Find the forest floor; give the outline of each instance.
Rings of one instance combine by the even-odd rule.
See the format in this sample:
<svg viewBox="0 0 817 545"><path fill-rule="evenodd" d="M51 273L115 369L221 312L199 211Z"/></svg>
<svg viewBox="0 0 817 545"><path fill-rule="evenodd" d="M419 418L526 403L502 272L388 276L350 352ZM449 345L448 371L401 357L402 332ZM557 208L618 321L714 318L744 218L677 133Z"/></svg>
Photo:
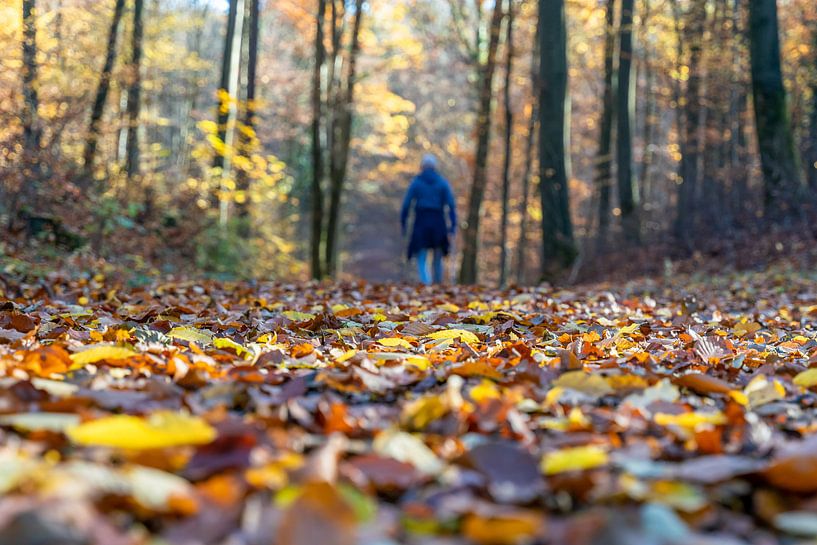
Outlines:
<svg viewBox="0 0 817 545"><path fill-rule="evenodd" d="M817 275L780 264L752 272L670 277L564 289L419 288L405 285L229 283L182 281L126 286L114 274L53 270L38 277L3 274L0 323L0 544L119 545L195 545L510 544L622 545L814 543L817 524Z"/></svg>

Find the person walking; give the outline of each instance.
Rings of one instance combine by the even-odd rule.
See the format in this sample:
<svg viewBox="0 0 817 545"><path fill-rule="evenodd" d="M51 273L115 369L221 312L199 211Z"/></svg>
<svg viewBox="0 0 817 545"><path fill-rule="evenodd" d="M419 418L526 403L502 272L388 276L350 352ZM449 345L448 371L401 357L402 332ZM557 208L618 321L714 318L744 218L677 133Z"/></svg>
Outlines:
<svg viewBox="0 0 817 545"><path fill-rule="evenodd" d="M448 255L450 248L450 237L455 236L457 223L456 203L449 182L439 173L437 159L432 155L428 154L423 157L421 164L421 171L412 181L404 198L400 218L403 235L406 235L409 216L413 210L414 216L408 247L408 255L409 261L416 256L419 278L422 284L443 283L443 257ZM429 274L428 259L429 253L433 254L431 272ZM446 208L448 215L448 224L446 220Z"/></svg>

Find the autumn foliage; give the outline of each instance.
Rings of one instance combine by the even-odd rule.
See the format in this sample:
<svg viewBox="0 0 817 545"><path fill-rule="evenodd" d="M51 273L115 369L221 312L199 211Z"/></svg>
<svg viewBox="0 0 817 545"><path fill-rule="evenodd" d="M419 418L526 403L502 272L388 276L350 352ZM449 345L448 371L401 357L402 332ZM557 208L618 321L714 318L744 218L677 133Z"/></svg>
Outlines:
<svg viewBox="0 0 817 545"><path fill-rule="evenodd" d="M709 543L721 536L730 543L790 543L788 536L814 536L817 453L810 413L815 401L817 346L812 329L817 311L812 281L781 269L763 274L735 274L701 284L686 276L673 283L645 281L632 288L591 287L575 291L541 288L504 291L353 284L308 286L174 282L129 289L101 274L91 277L50 276L47 293L39 282L9 281L0 313L0 368L3 372L0 543L25 543L47 531L94 545L168 543L311 545L317 543L550 543Z"/></svg>

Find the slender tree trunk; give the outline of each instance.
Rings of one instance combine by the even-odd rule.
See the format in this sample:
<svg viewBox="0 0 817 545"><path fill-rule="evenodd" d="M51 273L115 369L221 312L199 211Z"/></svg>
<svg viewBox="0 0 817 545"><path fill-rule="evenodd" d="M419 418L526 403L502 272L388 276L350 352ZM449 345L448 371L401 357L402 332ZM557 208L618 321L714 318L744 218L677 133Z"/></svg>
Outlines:
<svg viewBox="0 0 817 545"><path fill-rule="evenodd" d="M684 134L678 136L683 142L680 168L681 182L678 189L678 205L676 225L676 236L688 246L691 244L692 232L696 219L696 196L699 173L701 139L700 134L701 108L701 62L704 28L706 17L706 0L695 0L687 19L686 31L683 37L689 46L689 57L687 65L689 73L683 109L683 124Z"/></svg>
<svg viewBox="0 0 817 545"><path fill-rule="evenodd" d="M812 39L812 47L813 49L812 60L811 103L811 109L809 117L809 154L806 168L808 185L812 191L817 190L817 24L814 24Z"/></svg>
<svg viewBox="0 0 817 545"><path fill-rule="evenodd" d="M652 59L650 55L650 48L646 40L648 25L651 13L650 0L644 0L644 14L642 18L642 30L645 40L642 48L643 52L642 58L645 82L644 94L643 143L644 147L639 175L642 202L645 208L652 198L652 182L651 169L654 159L654 147L652 143L656 127L655 120L657 116L656 107L656 98L653 90L655 86L655 71L652 65Z"/></svg>
<svg viewBox="0 0 817 545"><path fill-rule="evenodd" d="M790 124L786 93L782 76L776 0L750 0L750 20L749 29L751 68L756 128L764 181L764 203L768 216L781 217L795 206L802 189L802 179L797 151L795 146Z"/></svg>
<svg viewBox="0 0 817 545"><path fill-rule="evenodd" d="M100 131L100 124L104 111L105 105L110 87L112 72L116 56L116 46L118 31L125 5L125 0L116 0L108 36L106 55L92 109L83 157L84 167L87 175L91 177Z"/></svg>
<svg viewBox="0 0 817 545"><path fill-rule="evenodd" d="M569 116L570 104L568 90L567 38L564 0L539 0L540 78L539 114L540 120L539 162L542 208L543 250L543 278L553 277L571 265L577 256L570 213L568 181L570 176Z"/></svg>
<svg viewBox="0 0 817 545"><path fill-rule="evenodd" d="M617 106L617 138L616 142L618 190L623 231L627 242L638 243L640 239L639 204L639 188L633 172L633 156L632 128L635 110L635 95L633 53L633 32L634 0L622 0L620 30Z"/></svg>
<svg viewBox="0 0 817 545"><path fill-rule="evenodd" d="M229 10L224 42L220 81L218 91L218 101L216 114L218 129L218 137L221 143L225 143L230 115L230 95L233 55L234 40L238 16L239 0L229 0ZM216 152L214 159L213 167L224 169L225 154Z"/></svg>
<svg viewBox="0 0 817 545"><path fill-rule="evenodd" d="M258 50L260 23L260 0L249 0L248 19L247 71L246 94L242 123L245 129L241 131L241 151L249 157L258 148L258 140L255 129ZM247 172L242 170L237 173L237 189L244 197L237 202L237 214L239 221L239 235L246 238L251 234L250 215L250 180Z"/></svg>
<svg viewBox="0 0 817 545"><path fill-rule="evenodd" d="M519 236L516 249L516 280L517 284L521 285L525 283L526 273L526 257L528 242L528 223L529 213L528 213L530 193L530 184L533 168L533 157L538 109L536 103L536 98L534 98L534 103L531 107L531 111L526 138L526 145L524 173L522 179L522 197L519 208L520 221L519 228Z"/></svg>
<svg viewBox="0 0 817 545"><path fill-rule="evenodd" d="M38 160L41 147L41 126L38 112L39 102L37 85L38 69L36 57L37 52L36 7L36 0L24 0L22 4L23 36L22 50L23 56L23 88L24 108L22 117L23 131L23 142L24 174L27 180L22 192L26 196L35 195L41 172Z"/></svg>
<svg viewBox="0 0 817 545"><path fill-rule="evenodd" d="M808 174L807 179L809 187L813 190L817 190L817 62L815 62L814 72L813 76L814 80L811 86L812 101L809 119L809 149L810 151L806 168ZM815 51L817 54L817 30L815 30Z"/></svg>
<svg viewBox="0 0 817 545"><path fill-rule="evenodd" d="M599 138L599 148L597 162L596 182L599 198L598 248L602 249L607 243L609 232L612 177L612 139L615 116L615 79L616 35L614 27L615 9L615 0L607 0L605 17L606 21L605 27L606 31L604 51L604 86Z"/></svg>
<svg viewBox="0 0 817 545"><path fill-rule="evenodd" d="M360 49L360 32L363 15L363 0L356 0L354 20L351 39L346 77L345 90L341 92L338 101L339 109L335 115L337 122L337 129L331 150L334 158L330 170L330 186L325 255L325 267L328 274L333 277L337 275L338 265L338 243L341 201L347 173L353 119L354 93L357 76L357 60Z"/></svg>
<svg viewBox="0 0 817 545"><path fill-rule="evenodd" d="M311 274L313 279L318 279L322 277L321 254L321 244L323 225L323 191L322 187L323 175L323 155L321 143L321 120L323 116L322 84L321 73L325 62L324 33L323 29L326 12L326 0L318 0L318 12L316 18L315 60L312 85L312 131L311 135L312 155L311 210Z"/></svg>
<svg viewBox="0 0 817 545"><path fill-rule="evenodd" d="M473 181L469 200L467 222L463 235L463 255L459 281L464 284L473 284L477 282L478 274L479 226L487 180L487 165L491 131L493 87L497 51L500 39L501 25L503 17L502 2L498 0L495 4L490 27L490 33L487 57L480 70L479 102L476 128L477 144Z"/></svg>
<svg viewBox="0 0 817 545"><path fill-rule="evenodd" d="M513 70L514 44L513 37L514 16L515 8L513 0L508 0L506 27L506 56L504 92L505 128L505 142L502 185L502 206L500 236L500 272L499 285L503 288L507 285L508 265L508 221L510 190L510 174L512 159L512 140L514 116L511 98L511 89Z"/></svg>
<svg viewBox="0 0 817 545"><path fill-rule="evenodd" d="M519 209L520 220L516 262L516 280L519 285L524 284L526 277L526 256L528 240L528 230L530 183L533 170L534 148L535 143L536 127L538 116L539 78L539 54L538 49L539 45L538 26L537 24L531 55L530 73L531 89L531 108L526 138L525 164L522 182L522 197Z"/></svg>
<svg viewBox="0 0 817 545"><path fill-rule="evenodd" d="M128 126L126 152L126 169L129 179L137 178L140 173L140 154L138 134L140 124L139 120L141 103L141 67L143 32L143 16L144 0L134 0L133 25L131 48L131 60L129 66L128 94L127 103Z"/></svg>

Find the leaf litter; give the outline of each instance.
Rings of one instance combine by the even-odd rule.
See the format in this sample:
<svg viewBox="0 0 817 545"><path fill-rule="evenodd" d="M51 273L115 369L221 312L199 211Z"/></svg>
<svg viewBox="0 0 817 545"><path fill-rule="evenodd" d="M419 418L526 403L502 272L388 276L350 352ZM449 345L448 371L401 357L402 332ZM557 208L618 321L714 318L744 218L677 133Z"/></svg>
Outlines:
<svg viewBox="0 0 817 545"><path fill-rule="evenodd" d="M52 275L50 294L36 284L19 283L16 296L0 303L0 437L0 543L30 543L53 534L68 543L141 545L174 544L252 545L377 544L689 543L784 544L817 539L817 288L807 277L786 273L754 273L669 285L648 282L624 287L599 286L572 291L543 288L504 291L458 287L434 289L356 284L310 286L180 282L127 289L98 275L76 281Z"/></svg>

